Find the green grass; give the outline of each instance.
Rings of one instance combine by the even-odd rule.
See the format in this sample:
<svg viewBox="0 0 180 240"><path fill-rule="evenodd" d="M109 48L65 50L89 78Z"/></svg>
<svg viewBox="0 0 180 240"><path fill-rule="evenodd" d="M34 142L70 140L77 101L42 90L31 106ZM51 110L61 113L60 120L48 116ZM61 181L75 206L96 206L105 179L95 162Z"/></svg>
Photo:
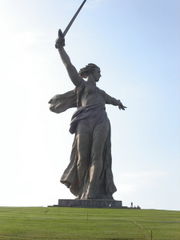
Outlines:
<svg viewBox="0 0 180 240"><path fill-rule="evenodd" d="M74 240L92 240L96 239L101 240L151 240L151 232L153 240L180 240L180 212L176 211L145 210L119 209L91 209L69 208L39 208L41 207L33 208L12 208L0 207L0 240L53 240L57 239Z"/></svg>

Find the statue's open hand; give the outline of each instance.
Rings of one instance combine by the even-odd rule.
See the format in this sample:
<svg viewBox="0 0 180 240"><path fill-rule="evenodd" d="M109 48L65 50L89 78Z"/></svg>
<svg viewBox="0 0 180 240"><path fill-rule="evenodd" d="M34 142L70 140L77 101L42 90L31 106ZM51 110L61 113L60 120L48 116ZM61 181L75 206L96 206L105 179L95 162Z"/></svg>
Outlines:
<svg viewBox="0 0 180 240"><path fill-rule="evenodd" d="M62 32L61 29L59 29L58 34L58 38L55 43L55 48L59 49L60 48L64 47L65 45L65 40Z"/></svg>
<svg viewBox="0 0 180 240"><path fill-rule="evenodd" d="M118 106L120 110L124 110L128 107L125 106L120 102Z"/></svg>

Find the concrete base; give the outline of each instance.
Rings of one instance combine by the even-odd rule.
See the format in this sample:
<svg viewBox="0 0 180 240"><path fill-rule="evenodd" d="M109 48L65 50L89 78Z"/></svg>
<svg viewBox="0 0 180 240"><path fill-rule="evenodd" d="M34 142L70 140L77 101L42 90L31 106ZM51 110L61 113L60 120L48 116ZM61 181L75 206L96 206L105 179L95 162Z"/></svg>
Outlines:
<svg viewBox="0 0 180 240"><path fill-rule="evenodd" d="M59 199L58 201L58 205L55 205L55 207L71 207L88 208L125 208L122 205L122 201L109 200L103 199L91 199L87 200L71 199Z"/></svg>

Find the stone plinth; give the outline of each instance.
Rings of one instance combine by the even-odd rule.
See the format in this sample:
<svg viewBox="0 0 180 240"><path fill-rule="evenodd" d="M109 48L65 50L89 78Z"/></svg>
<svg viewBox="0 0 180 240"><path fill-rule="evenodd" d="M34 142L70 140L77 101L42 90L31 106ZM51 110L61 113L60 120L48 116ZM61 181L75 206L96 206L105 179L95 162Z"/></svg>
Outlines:
<svg viewBox="0 0 180 240"><path fill-rule="evenodd" d="M122 203L122 201L111 200L101 199L94 199L84 200L74 199L76 200L70 199L59 199L58 201L58 205L54 205L57 207L71 207L94 208L123 208Z"/></svg>

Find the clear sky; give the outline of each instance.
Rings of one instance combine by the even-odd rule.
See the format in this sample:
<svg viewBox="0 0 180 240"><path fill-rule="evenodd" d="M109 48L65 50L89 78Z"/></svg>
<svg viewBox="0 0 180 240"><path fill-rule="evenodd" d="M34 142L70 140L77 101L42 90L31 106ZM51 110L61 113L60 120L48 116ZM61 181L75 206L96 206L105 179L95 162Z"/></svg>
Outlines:
<svg viewBox="0 0 180 240"><path fill-rule="evenodd" d="M121 111L116 107L107 105L107 110L112 126L112 151L114 180L118 190L114 195L115 200L122 200L124 205L130 206L131 202L144 208L169 209L180 209L180 81L180 27L180 0L87 0L86 4L66 37L66 49L70 56L73 63L78 69L91 62L95 63L101 68L102 76L98 86L112 96L120 99L128 107L126 111ZM0 206L44 206L56 204L59 198L74 198L66 187L59 183L60 176L68 164L73 137L69 132L69 125L73 109L58 115L49 111L48 106L49 99L56 94L65 92L74 88L59 57L54 45L58 29L64 29L82 1L78 0L0 0L0 96L1 108L0 141Z"/></svg>

